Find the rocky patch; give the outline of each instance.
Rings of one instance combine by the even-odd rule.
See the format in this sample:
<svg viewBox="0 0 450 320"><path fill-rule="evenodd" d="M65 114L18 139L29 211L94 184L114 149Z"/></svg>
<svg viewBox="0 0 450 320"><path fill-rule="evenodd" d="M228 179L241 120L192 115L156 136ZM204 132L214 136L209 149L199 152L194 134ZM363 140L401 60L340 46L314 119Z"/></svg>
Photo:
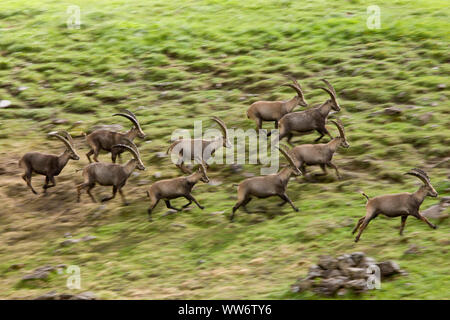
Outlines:
<svg viewBox="0 0 450 320"><path fill-rule="evenodd" d="M405 271L401 270L397 263L393 261L376 262L373 258L365 256L364 252L355 252L350 254L344 254L335 258L328 256L320 256L317 264L311 266L306 277L299 278L295 284L291 287L292 292L297 293L304 292L309 290L319 295L328 296L342 296L350 292L360 294L369 290L368 283L369 277L374 275L373 271L367 268L371 266L375 266L379 267L381 280L384 280L395 275L406 275Z"/></svg>

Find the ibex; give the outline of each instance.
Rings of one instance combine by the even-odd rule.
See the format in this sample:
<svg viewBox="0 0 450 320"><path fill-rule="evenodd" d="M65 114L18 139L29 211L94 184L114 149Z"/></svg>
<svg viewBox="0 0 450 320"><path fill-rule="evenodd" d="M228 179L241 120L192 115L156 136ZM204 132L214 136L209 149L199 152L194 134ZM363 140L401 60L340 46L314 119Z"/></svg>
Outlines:
<svg viewBox="0 0 450 320"><path fill-rule="evenodd" d="M128 110L124 110L123 113L117 113L112 116L121 116L130 120L134 126L128 132L124 133L117 132L104 129L98 129L86 136L86 141L90 147L90 151L86 155L90 163L92 163L90 156L94 154L93 158L95 162L98 162L98 156L101 150L104 150L111 153L112 162L116 163L116 157L121 155L125 150L122 148L112 147L121 144L127 144L127 141L133 141L136 136L143 139L145 135L140 126L139 122L134 114Z"/></svg>
<svg viewBox="0 0 450 320"><path fill-rule="evenodd" d="M167 208L173 209L179 211L189 206L193 201L200 209L204 209L192 195L191 191L195 184L201 181L205 183L209 183L209 179L207 176L206 169L203 164L200 164L198 171L188 176L179 177L171 179L161 180L154 183L147 192L147 195L150 199L151 203L149 209L148 208L149 221L152 221L151 213L158 203L160 199L164 199ZM181 208L175 208L170 203L171 199L179 198L180 197L185 197L189 202Z"/></svg>
<svg viewBox="0 0 450 320"><path fill-rule="evenodd" d="M324 173L316 175L327 175L326 165L327 166L334 168L337 176L340 180L340 175L337 167L331 162L334 154L338 147L341 146L345 148L350 147L346 139L343 126L339 123L335 121L331 120L331 122L335 124L339 131L340 136L333 139L325 144L306 144L294 147L289 151L290 155L297 159L301 170L303 175L306 175L306 165L319 165Z"/></svg>
<svg viewBox="0 0 450 320"><path fill-rule="evenodd" d="M49 136L55 137L61 140L66 145L66 150L59 156L40 153L41 152L30 152L25 154L19 161L19 167L24 168L25 172L22 176L28 186L34 194L38 194L31 185L31 180L33 172L45 176L44 193L50 188L55 186L56 184L54 177L59 175L70 159L75 160L79 160L79 157L74 148L72 138L68 132L64 131L56 132L49 133ZM66 135L64 137L60 135L60 134Z"/></svg>
<svg viewBox="0 0 450 320"><path fill-rule="evenodd" d="M139 152L136 146L129 140L127 140L128 145L121 144L113 146L112 149L117 148L123 148L128 151L133 155L133 159L130 159L125 165L98 162L92 163L85 167L82 174L85 182L77 186L77 201L80 202L81 192L84 188L87 188L87 192L93 202L97 202L91 193L91 191L97 183L103 186L113 186L113 192L112 196L103 198L100 202L105 202L115 198L117 191L119 191L123 201L124 205L128 205L122 190L131 174L136 168L140 170L145 170L145 167L141 160Z"/></svg>
<svg viewBox="0 0 450 320"><path fill-rule="evenodd" d="M359 228L359 232L354 241L358 242L362 233L372 219L376 218L380 213L388 217L401 217L400 235L402 235L405 225L408 216L412 216L423 221L428 224L431 228L436 229L437 227L430 222L425 217L420 214L419 209L426 196L437 197L438 194L431 184L429 177L423 170L415 168L406 173L406 174L414 176L420 179L424 183L415 193L403 193L377 196L371 199L364 193L361 194L367 199L366 210L366 215L358 220L357 224L353 230L353 235Z"/></svg>
<svg viewBox="0 0 450 320"><path fill-rule="evenodd" d="M251 200L253 196L257 198L265 198L273 196L278 196L284 201L278 205L281 206L288 202L297 213L299 210L293 203L286 193L287 185L292 174L301 175L301 173L298 168L298 162L289 155L285 150L278 148L288 161L289 165L278 172L278 173L265 176L254 177L246 179L238 185L238 200L232 210L230 221L233 221L235 213L241 206L245 207Z"/></svg>
<svg viewBox="0 0 450 320"><path fill-rule="evenodd" d="M293 111L293 109L299 105L305 107L308 105L304 97L303 91L300 85L297 80L292 77L288 76L288 78L292 80L293 84L283 84L283 86L287 86L293 88L298 94L289 100L283 101L259 101L255 102L251 105L247 111L247 117L255 121L256 125L256 130L262 129L262 121L274 121L276 130L278 127L278 122L284 115L289 113Z"/></svg>
<svg viewBox="0 0 450 320"><path fill-rule="evenodd" d="M185 173L192 173L192 171L185 167L184 162L186 160L195 160L201 162L208 167L207 162L210 157L214 154L216 150L222 147L230 148L231 144L228 138L227 128L225 123L219 118L214 116L211 119L218 123L222 131L222 136L212 140L198 139L178 139L170 145L166 152L168 154L172 153L173 149L175 148L178 154L179 158L176 165L179 168Z"/></svg>
<svg viewBox="0 0 450 320"><path fill-rule="evenodd" d="M325 126L329 114L331 110L340 111L340 106L337 100L336 93L332 85L326 80L322 79L329 88L320 87L329 94L331 99L329 99L321 105L307 110L289 113L283 116L279 121L279 134L278 139L280 140L285 137L288 137L288 144L293 136L293 132L298 132L302 134L305 134L316 131L321 135L314 141L317 142L326 134L332 138ZM271 132L267 134L270 136Z"/></svg>

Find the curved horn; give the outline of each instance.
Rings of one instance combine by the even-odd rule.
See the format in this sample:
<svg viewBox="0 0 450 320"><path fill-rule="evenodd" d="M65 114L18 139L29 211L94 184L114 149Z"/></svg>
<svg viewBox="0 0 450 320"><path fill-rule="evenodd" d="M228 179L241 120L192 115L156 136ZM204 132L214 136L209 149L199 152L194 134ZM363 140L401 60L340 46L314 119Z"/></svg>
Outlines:
<svg viewBox="0 0 450 320"><path fill-rule="evenodd" d="M325 79L321 79L327 86L336 98L336 92L333 86Z"/></svg>
<svg viewBox="0 0 450 320"><path fill-rule="evenodd" d="M137 119L128 114L122 113L116 113L112 115L115 116L122 116L128 119L133 123L136 128L137 129L143 134L144 134Z"/></svg>
<svg viewBox="0 0 450 320"><path fill-rule="evenodd" d="M61 140L66 146L69 149L75 154L76 154L76 152L73 147L72 145L67 139L56 133L52 132L47 135L55 137Z"/></svg>
<svg viewBox="0 0 450 320"><path fill-rule="evenodd" d="M294 161L290 155L289 156L288 152L279 147L276 148L284 155L284 156L288 161L292 167L293 168L297 170L298 170L297 166L296 166Z"/></svg>
<svg viewBox="0 0 450 320"><path fill-rule="evenodd" d="M207 177L207 172L205 166L204 167L203 163L199 163L199 169L201 170L205 177Z"/></svg>
<svg viewBox="0 0 450 320"><path fill-rule="evenodd" d="M409 171L410 172L404 173L406 174L414 176L420 179L424 184L431 185L428 175L422 170L417 168L414 168Z"/></svg>
<svg viewBox="0 0 450 320"><path fill-rule="evenodd" d="M125 148L132 153L133 157L143 165L142 160L141 162L140 156L138 152L138 151L131 147L127 145L121 144L116 144L118 145L114 145L113 148L120 147Z"/></svg>
<svg viewBox="0 0 450 320"><path fill-rule="evenodd" d="M338 104L335 96L332 91L331 92L328 88L322 87L319 88L325 91L329 94L331 98L335 103L336 104Z"/></svg>
<svg viewBox="0 0 450 320"><path fill-rule="evenodd" d="M57 133L62 133L70 143L73 147L74 142L73 144L73 140L71 136L67 131L63 130L62 130Z"/></svg>
<svg viewBox="0 0 450 320"><path fill-rule="evenodd" d="M212 120L218 123L222 130L224 135L224 137L228 142L228 136L226 124L219 118L215 116L211 117Z"/></svg>
<svg viewBox="0 0 450 320"><path fill-rule="evenodd" d="M342 139L346 140L344 129L344 128L342 124L337 122L333 120L331 120L329 121L336 125L337 129L339 130L340 136Z"/></svg>
<svg viewBox="0 0 450 320"><path fill-rule="evenodd" d="M304 97L303 93L300 87L296 86L292 84L284 84L281 86L286 86L290 87L296 91L299 96Z"/></svg>
<svg viewBox="0 0 450 320"><path fill-rule="evenodd" d="M293 76L287 75L286 74L286 78L287 78L293 82L295 86L296 86L301 90L303 90L301 86L298 82Z"/></svg>
<svg viewBox="0 0 450 320"><path fill-rule="evenodd" d="M129 110L127 109L125 109L120 112L128 114L131 116L135 119L137 120L137 118L135 114Z"/></svg>

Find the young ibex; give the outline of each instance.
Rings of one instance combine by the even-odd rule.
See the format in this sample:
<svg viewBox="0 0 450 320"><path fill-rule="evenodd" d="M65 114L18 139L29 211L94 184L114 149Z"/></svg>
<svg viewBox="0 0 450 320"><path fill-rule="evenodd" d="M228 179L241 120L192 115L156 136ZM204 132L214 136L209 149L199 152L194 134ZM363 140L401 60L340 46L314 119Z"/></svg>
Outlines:
<svg viewBox="0 0 450 320"><path fill-rule="evenodd" d="M33 172L45 176L44 193L46 193L47 189L55 186L56 184L54 177L59 175L70 159L75 160L79 160L79 157L74 148L72 138L68 132L64 131L56 132L49 133L49 136L55 137L61 140L66 145L66 150L59 156L40 153L41 152L30 152L25 154L19 161L19 167L24 168L25 172L22 176L28 186L34 194L38 194L31 185L31 180ZM65 137L61 136L62 133Z"/></svg>
<svg viewBox="0 0 450 320"><path fill-rule="evenodd" d="M247 117L255 121L256 125L256 130L262 129L262 121L274 121L276 130L278 127L278 122L284 115L293 111L293 109L299 105L305 107L308 105L304 97L303 91L300 85L295 78L288 76L289 79L292 80L293 84L283 84L283 86L288 86L295 90L298 94L291 99L284 101L259 101L255 102L251 105L247 111Z"/></svg>
<svg viewBox="0 0 450 320"><path fill-rule="evenodd" d="M265 198L273 196L278 196L284 201L278 205L281 206L288 202L297 213L299 210L293 203L286 193L287 185L292 174L297 175L302 175L298 168L298 162L288 154L285 150L278 148L288 161L289 165L278 172L278 173L265 176L254 177L246 179L238 185L238 200L232 210L230 221L233 221L235 213L241 206L245 207L251 200L253 195L257 198Z"/></svg>
<svg viewBox="0 0 450 320"><path fill-rule="evenodd" d="M154 183L147 192L147 195L150 199L151 203L149 209L148 208L149 221L152 221L151 213L158 203L160 199L164 199L167 208L173 209L180 212L182 209L188 207L193 201L200 209L204 209L192 195L191 191L195 184L201 180L202 182L206 183L210 182L207 176L206 169L203 164L200 164L198 171L188 176L179 177L171 179L161 180ZM179 198L180 197L185 197L189 202L181 208L172 207L170 203L171 199Z"/></svg>
<svg viewBox="0 0 450 320"><path fill-rule="evenodd" d="M120 144L113 146L112 149L117 148L123 148L128 151L133 155L133 159L130 159L125 165L98 162L92 163L85 167L82 174L85 182L77 186L77 193L78 191L77 201L80 202L81 193L82 189L87 188L87 192L93 202L97 202L91 193L91 191L97 183L103 186L113 186L113 192L112 196L103 198L101 202L108 201L115 198L117 192L118 190L125 205L128 205L122 190L128 179L131 174L136 168L140 170L145 170L145 167L141 160L139 152L134 143L129 140L125 142L129 145Z"/></svg>
<svg viewBox="0 0 450 320"><path fill-rule="evenodd" d="M367 198L366 210L366 214L364 217L360 218L352 233L354 234L359 228L359 232L354 241L358 242L362 233L370 221L375 218L380 214L382 214L388 217L401 217L400 235L402 236L406 221L408 216L412 216L423 221L428 224L431 228L435 229L438 228L420 214L419 209L426 196L437 197L438 194L431 184L429 177L423 170L415 168L405 174L416 176L424 183L415 193L403 193L377 196L371 199L364 193L361 194Z"/></svg>
<svg viewBox="0 0 450 320"><path fill-rule="evenodd" d="M225 123L219 118L214 116L211 119L218 123L222 131L222 136L212 140L198 139L178 139L170 145L166 152L168 154L172 153L172 152L175 147L179 157L176 166L181 169L185 173L191 173L193 172L183 165L185 160L195 160L202 163L208 167L207 162L210 157L214 154L216 150L222 147L230 148L231 144L228 138L227 128Z"/></svg>
<svg viewBox="0 0 450 320"><path fill-rule="evenodd" d="M340 175L337 167L331 162L334 154L338 147L341 146L345 148L350 147L346 139L343 126L339 123L335 121L331 120L331 122L335 124L339 131L340 136L333 139L325 144L306 144L294 147L290 151L290 155L297 159L299 163L300 168L304 177L306 174L306 165L319 165L324 173L316 175L326 175L327 171L326 166L334 168L337 176L340 180Z"/></svg>
<svg viewBox="0 0 450 320"><path fill-rule="evenodd" d="M123 148L114 148L112 147L121 144L127 144L127 141L133 141L137 135L141 139L145 138L145 134L142 130L136 117L130 110L124 110L123 113L117 113L112 116L121 116L130 120L134 126L128 132L124 133L116 132L104 129L98 129L86 136L86 141L90 147L90 151L86 155L90 163L92 163L90 156L94 154L93 158L95 162L98 162L98 156L101 150L104 150L111 153L112 162L115 163L116 157L121 155L126 150Z"/></svg>
<svg viewBox="0 0 450 320"><path fill-rule="evenodd" d="M326 134L332 138L325 126L329 114L331 110L340 111L340 106L337 100L336 92L331 84L326 79L322 79L329 88L320 87L329 94L331 99L329 99L321 105L317 107L303 111L289 113L283 116L279 121L279 134L278 139L280 140L285 137L288 137L288 144L293 136L293 132L298 132L302 134L305 134L316 131L321 135L314 141L317 142ZM267 133L269 137L271 132Z"/></svg>

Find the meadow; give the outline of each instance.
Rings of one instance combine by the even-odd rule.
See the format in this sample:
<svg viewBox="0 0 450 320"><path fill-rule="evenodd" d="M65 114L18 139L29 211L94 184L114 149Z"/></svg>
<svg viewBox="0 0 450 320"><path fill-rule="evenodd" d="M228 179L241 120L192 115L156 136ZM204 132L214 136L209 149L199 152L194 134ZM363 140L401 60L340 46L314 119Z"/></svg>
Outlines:
<svg viewBox="0 0 450 320"><path fill-rule="evenodd" d="M415 166L426 170L440 196L448 196L450 189L449 16L448 2L439 0L397 1L376 1L381 9L381 29L368 29L366 9L372 1L216 0L173 1L77 0L3 0L0 7L0 100L9 101L0 113L0 299L30 299L53 290L66 293L67 274L52 273L46 281L22 281L23 276L39 266L64 264L80 266L82 291L92 291L101 299L320 299L312 293L293 294L289 288L321 256L362 251L378 260L395 260L409 275L381 283L383 287L360 296L349 294L339 299L448 299L450 283L450 228L448 220L435 221L440 228L434 231L421 221L409 217L403 237L398 234L400 219L376 218L355 245L351 230L366 210L362 190L370 196L416 190L420 184L417 179L403 174ZM322 78L328 79L336 89L342 110L331 116L343 121L350 149L339 149L334 159L344 178L338 181L332 169L326 177L299 177L290 181L287 193L301 212L294 212L288 205L278 208L279 199L254 200L248 205L251 215L239 210L233 223L227 220L236 201L236 183L253 174L258 176L261 166L246 164L237 172L229 165L212 165L207 174L215 183L198 185L192 192L206 210L195 208L169 215L162 202L153 212L153 223L147 221L148 200L145 193L153 181L183 174L162 153L168 148L173 130L180 128L192 130L195 119L214 127L210 115L220 116L231 128L253 129L255 124L246 117L246 109L257 100L290 99L294 94L291 88L280 87L286 74L294 75L302 85L310 107L329 98L320 88ZM124 131L131 127L128 120L110 116L124 107L135 112L147 137L136 141L147 170L131 176L124 190L131 205L123 206L119 197L107 204L91 203L87 195L77 204L75 185L82 182L80 170L87 164L84 135L100 124L120 124ZM18 159L27 151L63 152L63 144L47 135L48 131L67 130L73 135L81 161L70 161L47 196L32 194L22 179ZM67 7L76 4L81 10L81 28L69 29ZM61 246L66 239L93 236L94 240ZM294 144L311 143L317 134L293 138ZM95 187L96 198L111 193L110 187ZM40 191L45 177L33 176L33 186ZM422 210L439 202L439 198L426 198ZM420 249L414 254L404 253L413 246ZM110 155L102 154L100 160L110 162ZM173 202L177 207L186 202L182 198ZM320 172L320 167L309 167L309 171Z"/></svg>

